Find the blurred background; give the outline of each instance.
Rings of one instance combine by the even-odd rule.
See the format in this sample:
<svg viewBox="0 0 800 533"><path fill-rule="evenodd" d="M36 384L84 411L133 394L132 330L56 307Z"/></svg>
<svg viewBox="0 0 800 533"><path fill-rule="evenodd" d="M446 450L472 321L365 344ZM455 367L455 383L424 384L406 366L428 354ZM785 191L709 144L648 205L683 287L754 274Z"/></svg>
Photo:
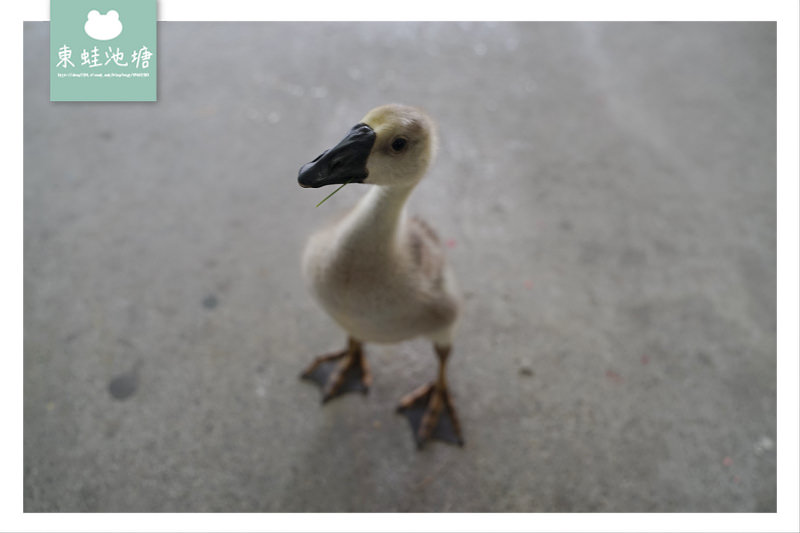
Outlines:
<svg viewBox="0 0 800 533"><path fill-rule="evenodd" d="M775 512L776 508L776 36L774 23L159 23L158 103L49 103L48 24L24 24L24 508L26 512L253 511ZM298 261L307 235L359 199L367 186L349 185L319 208L313 208L330 190L300 190L295 179L300 166L337 142L371 108L391 101L422 106L439 122L440 158L409 200L409 210L429 220L444 241L467 298L448 374L467 443L463 449L436 442L417 453L407 420L393 411L400 397L435 375L436 359L425 341L366 346L375 380L369 396L349 395L321 408L319 390L297 377L313 356L343 347L346 336L308 296Z"/></svg>

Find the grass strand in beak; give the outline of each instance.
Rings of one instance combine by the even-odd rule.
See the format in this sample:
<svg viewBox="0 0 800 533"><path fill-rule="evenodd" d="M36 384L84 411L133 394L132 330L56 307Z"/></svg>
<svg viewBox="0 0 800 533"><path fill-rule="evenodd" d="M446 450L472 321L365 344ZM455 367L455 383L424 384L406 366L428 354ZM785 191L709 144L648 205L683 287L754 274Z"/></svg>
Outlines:
<svg viewBox="0 0 800 533"><path fill-rule="evenodd" d="M348 179L339 187L327 196L314 207L318 207L321 205L342 188L350 182L350 179Z"/></svg>

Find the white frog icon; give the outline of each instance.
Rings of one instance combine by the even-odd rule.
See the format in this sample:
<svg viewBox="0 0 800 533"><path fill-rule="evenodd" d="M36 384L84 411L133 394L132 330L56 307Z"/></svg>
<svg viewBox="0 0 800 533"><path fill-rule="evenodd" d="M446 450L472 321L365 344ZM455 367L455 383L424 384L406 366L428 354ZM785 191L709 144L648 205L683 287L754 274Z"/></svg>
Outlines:
<svg viewBox="0 0 800 533"><path fill-rule="evenodd" d="M84 26L84 30L88 36L96 40L108 41L115 38L121 34L123 28L117 10L110 10L103 16L98 10L91 10L87 16L87 20Z"/></svg>

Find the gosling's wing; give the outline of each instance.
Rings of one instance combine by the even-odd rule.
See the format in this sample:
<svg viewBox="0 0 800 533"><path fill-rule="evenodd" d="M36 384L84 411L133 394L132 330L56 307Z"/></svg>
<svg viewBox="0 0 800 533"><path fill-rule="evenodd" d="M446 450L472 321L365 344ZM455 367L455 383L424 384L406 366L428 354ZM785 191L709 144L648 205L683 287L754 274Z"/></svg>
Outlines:
<svg viewBox="0 0 800 533"><path fill-rule="evenodd" d="M422 219L415 216L410 219L407 244L407 253L418 275L433 287L440 286L446 264L446 258L444 249L438 236L431 226Z"/></svg>
<svg viewBox="0 0 800 533"><path fill-rule="evenodd" d="M447 262L444 248L436 233L428 224L418 217L410 218L408 229L406 252L408 260L412 265L414 282L410 288L415 298L422 304L425 323L432 329L445 328L454 322L458 314L460 298L458 288L452 271Z"/></svg>

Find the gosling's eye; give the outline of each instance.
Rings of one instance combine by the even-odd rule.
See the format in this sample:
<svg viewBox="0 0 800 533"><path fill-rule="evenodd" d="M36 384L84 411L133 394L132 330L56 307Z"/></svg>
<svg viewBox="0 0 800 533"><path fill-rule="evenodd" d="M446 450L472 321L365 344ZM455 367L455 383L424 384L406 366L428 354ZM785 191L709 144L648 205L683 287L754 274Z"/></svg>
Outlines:
<svg viewBox="0 0 800 533"><path fill-rule="evenodd" d="M407 140L406 139L402 137L398 137L392 142L391 147L394 152L400 152L405 148L407 144Z"/></svg>

